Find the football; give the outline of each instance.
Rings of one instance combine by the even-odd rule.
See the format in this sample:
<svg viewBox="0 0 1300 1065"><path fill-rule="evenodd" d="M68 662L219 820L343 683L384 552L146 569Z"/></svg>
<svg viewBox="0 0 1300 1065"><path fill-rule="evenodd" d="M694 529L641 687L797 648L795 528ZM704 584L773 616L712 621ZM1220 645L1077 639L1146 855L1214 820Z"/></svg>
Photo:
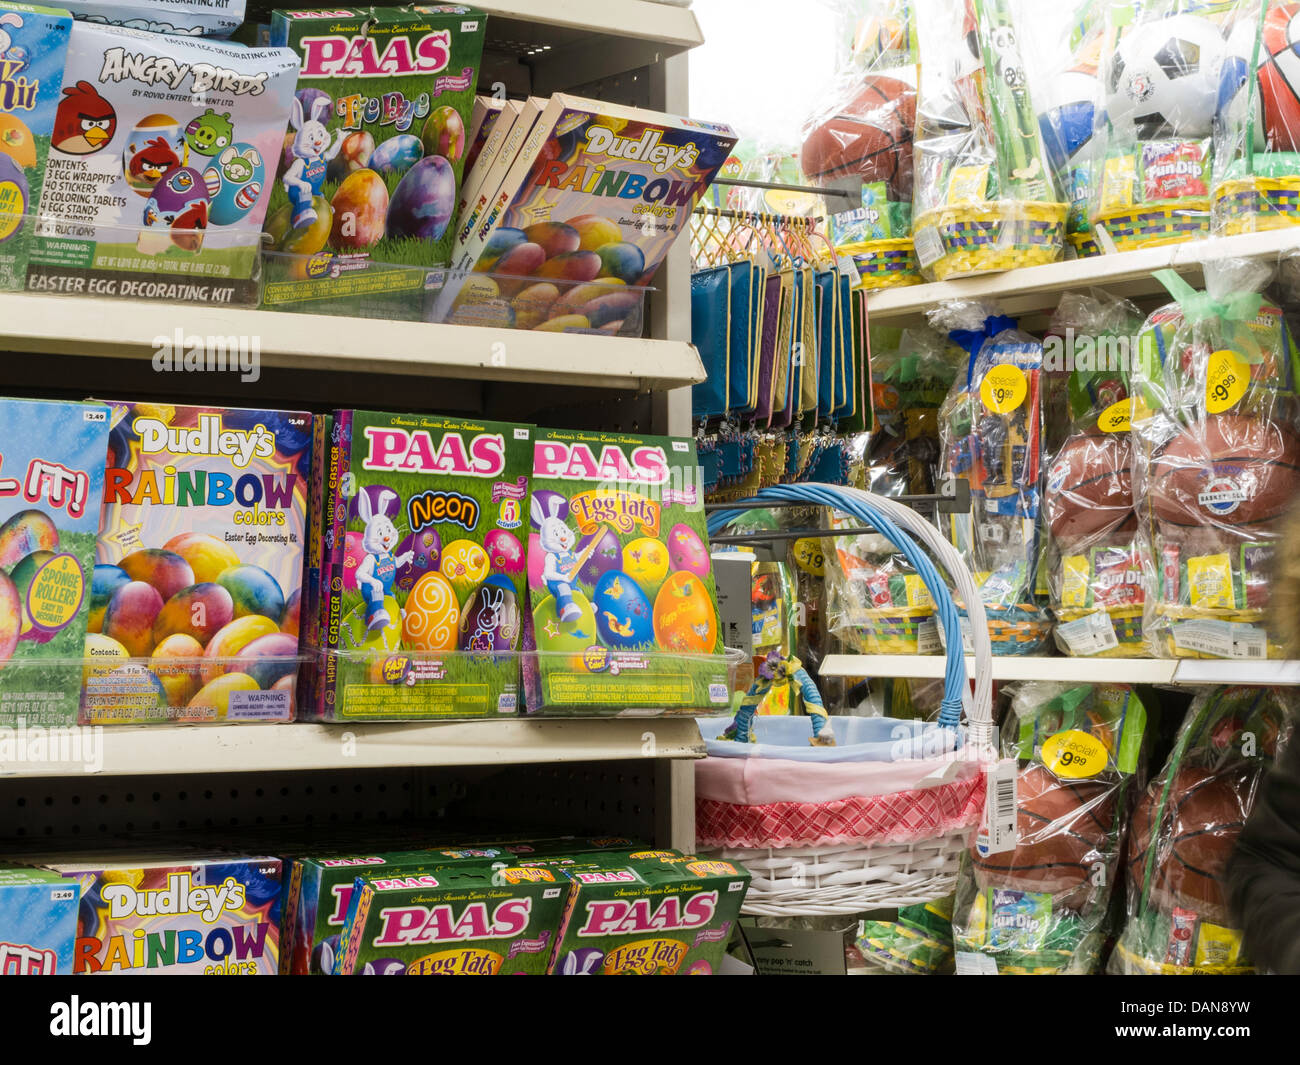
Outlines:
<svg viewBox="0 0 1300 1065"><path fill-rule="evenodd" d="M1228 46L1216 25L1203 17L1179 13L1171 17L1136 23L1122 37L1108 67L1105 88L1106 113L1116 134L1123 139L1147 140L1163 137L1199 138L1209 136L1218 105L1220 81Z"/></svg>

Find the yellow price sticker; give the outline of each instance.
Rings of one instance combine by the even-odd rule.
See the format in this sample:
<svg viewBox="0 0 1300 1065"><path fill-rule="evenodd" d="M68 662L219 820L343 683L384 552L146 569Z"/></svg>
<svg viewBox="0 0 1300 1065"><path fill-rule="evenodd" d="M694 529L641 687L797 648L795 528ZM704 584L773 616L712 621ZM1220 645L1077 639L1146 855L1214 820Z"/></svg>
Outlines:
<svg viewBox="0 0 1300 1065"><path fill-rule="evenodd" d="M1229 410L1237 404L1244 395L1250 382L1250 370L1248 365L1241 361L1232 350L1221 349L1211 353L1208 364L1205 395L1207 413L1219 413Z"/></svg>
<svg viewBox="0 0 1300 1065"><path fill-rule="evenodd" d="M825 576L825 561L820 539L811 537L805 537L796 540L793 546L793 555L795 563L798 567L811 575L820 578Z"/></svg>
<svg viewBox="0 0 1300 1065"><path fill-rule="evenodd" d="M1067 730L1054 735L1044 742L1042 749L1043 762L1049 770L1059 778L1070 779L1084 779L1096 776L1107 767L1109 755L1108 748L1101 739L1080 730Z"/></svg>
<svg viewBox="0 0 1300 1065"><path fill-rule="evenodd" d="M980 386L980 396L985 407L995 413L1005 414L1013 412L1025 401L1028 391L1028 384L1025 374L1018 367L1008 364L999 364L991 369L984 377Z"/></svg>

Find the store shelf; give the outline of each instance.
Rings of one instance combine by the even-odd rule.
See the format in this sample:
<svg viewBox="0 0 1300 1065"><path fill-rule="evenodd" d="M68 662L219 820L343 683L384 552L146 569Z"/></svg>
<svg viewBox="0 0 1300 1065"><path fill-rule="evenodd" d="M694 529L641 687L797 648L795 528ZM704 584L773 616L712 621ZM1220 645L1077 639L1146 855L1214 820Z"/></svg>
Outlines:
<svg viewBox="0 0 1300 1065"><path fill-rule="evenodd" d="M229 725L80 728L66 730L8 731L0 739L0 778L69 777L88 775L172 774L477 766L574 762L700 758L705 752L694 718L631 719L499 720L435 723Z"/></svg>
<svg viewBox="0 0 1300 1065"><path fill-rule="evenodd" d="M1055 302L1051 297L1065 290L1099 287L1130 298L1165 293L1163 287L1151 275L1153 271L1170 268L1189 278L1193 284L1202 284L1202 264L1213 259L1232 257L1254 258L1275 257L1283 252L1300 250L1300 227L1246 234L1072 260L955 280L879 291L868 296L868 309L873 323L903 324L903 320L918 318L931 308L955 300L991 298L1010 315L1046 309Z"/></svg>
<svg viewBox="0 0 1300 1065"><path fill-rule="evenodd" d="M172 338L179 330L186 336L242 337L257 343L263 365L306 370L333 370L630 389L673 388L704 380L703 367L695 347L685 342L402 322L206 306L19 294L0 295L0 350L145 359L154 358L157 337Z"/></svg>
<svg viewBox="0 0 1300 1065"><path fill-rule="evenodd" d="M1125 658L1100 659L1057 657L993 657L993 678L998 681L1049 681L1184 685L1231 684L1274 685L1300 685L1300 661L1182 660L1160 660ZM887 655L881 656L832 655L823 660L820 675L840 677L886 677L936 679L944 677L945 659L941 656ZM968 674L974 670L974 658L967 658Z"/></svg>

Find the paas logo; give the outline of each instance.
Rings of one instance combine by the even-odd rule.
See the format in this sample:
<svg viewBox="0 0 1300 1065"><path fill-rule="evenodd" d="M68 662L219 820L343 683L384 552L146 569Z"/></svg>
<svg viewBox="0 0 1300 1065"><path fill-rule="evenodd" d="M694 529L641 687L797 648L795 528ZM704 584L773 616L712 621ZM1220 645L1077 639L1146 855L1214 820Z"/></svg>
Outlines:
<svg viewBox="0 0 1300 1065"><path fill-rule="evenodd" d="M382 77L436 73L445 69L450 59L451 35L450 30L437 30L425 35L413 44L407 36L393 36L380 54L379 50L380 38L363 35L331 35L301 38L302 60L299 78L339 78Z"/></svg>

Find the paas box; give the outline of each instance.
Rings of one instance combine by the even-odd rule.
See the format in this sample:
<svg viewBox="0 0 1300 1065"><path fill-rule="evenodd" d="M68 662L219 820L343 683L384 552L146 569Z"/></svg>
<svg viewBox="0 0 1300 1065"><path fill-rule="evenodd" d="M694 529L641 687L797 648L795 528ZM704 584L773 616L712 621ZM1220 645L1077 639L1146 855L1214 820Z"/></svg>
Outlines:
<svg viewBox="0 0 1300 1065"><path fill-rule="evenodd" d="M85 657L100 664L88 667L81 718L87 724L226 721L287 721L293 718L313 420L309 413L208 407L182 407L114 401Z"/></svg>
<svg viewBox="0 0 1300 1065"><path fill-rule="evenodd" d="M0 867L0 975L71 975L79 899L79 889L54 872L32 868Z"/></svg>
<svg viewBox="0 0 1300 1065"><path fill-rule="evenodd" d="M0 726L75 726L82 679L81 667L91 592L99 505L102 498L110 412L103 404L0 399Z"/></svg>

